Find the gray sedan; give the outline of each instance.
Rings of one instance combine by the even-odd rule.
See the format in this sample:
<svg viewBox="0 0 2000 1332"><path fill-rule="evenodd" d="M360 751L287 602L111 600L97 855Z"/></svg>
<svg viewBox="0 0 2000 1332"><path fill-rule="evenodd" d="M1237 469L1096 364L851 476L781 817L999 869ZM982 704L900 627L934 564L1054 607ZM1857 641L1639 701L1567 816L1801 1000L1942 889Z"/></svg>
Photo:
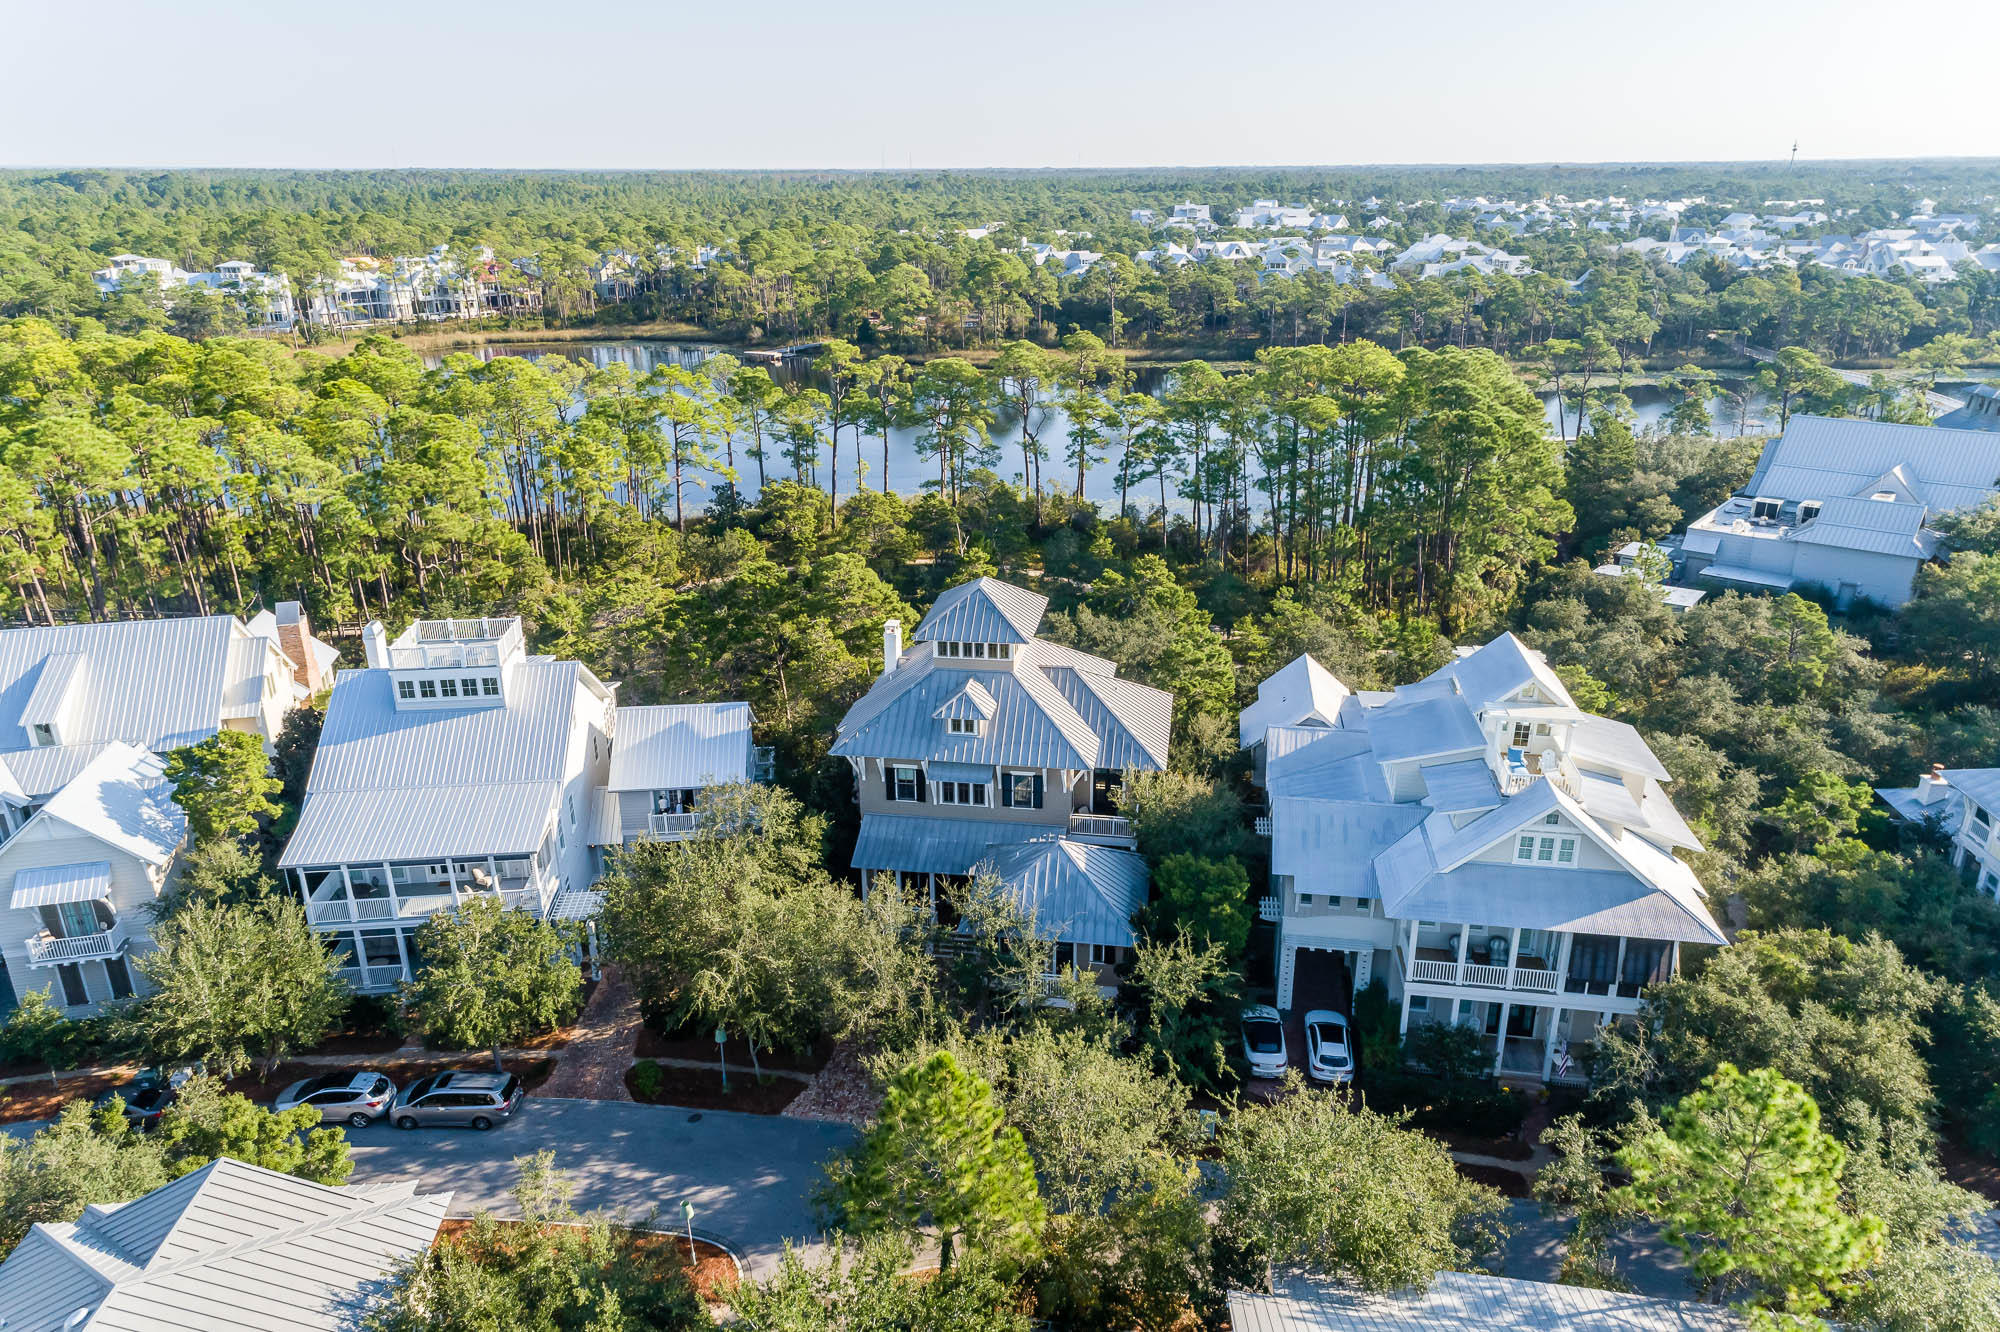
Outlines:
<svg viewBox="0 0 2000 1332"><path fill-rule="evenodd" d="M323 1122L344 1122L355 1127L363 1127L387 1113L396 1095L396 1087L384 1074L370 1070L337 1072L296 1083L286 1088L274 1101L273 1109L281 1112L303 1105L319 1110Z"/></svg>

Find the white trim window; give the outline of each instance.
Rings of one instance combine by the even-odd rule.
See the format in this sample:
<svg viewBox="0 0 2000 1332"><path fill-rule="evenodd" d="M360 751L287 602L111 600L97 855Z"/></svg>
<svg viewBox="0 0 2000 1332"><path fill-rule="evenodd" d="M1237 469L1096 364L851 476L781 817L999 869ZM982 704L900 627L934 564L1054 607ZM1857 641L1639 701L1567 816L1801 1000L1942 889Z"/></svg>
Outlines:
<svg viewBox="0 0 2000 1332"><path fill-rule="evenodd" d="M965 718L953 717L947 719L947 729L950 734L976 736L980 734L982 724L977 718Z"/></svg>
<svg viewBox="0 0 2000 1332"><path fill-rule="evenodd" d="M890 765L890 793L892 801L917 803L921 798L921 771L916 765Z"/></svg>
<svg viewBox="0 0 2000 1332"><path fill-rule="evenodd" d="M1556 864L1570 866L1575 864L1577 840L1574 836L1567 836L1522 834L1517 839L1514 858L1517 863Z"/></svg>
<svg viewBox="0 0 2000 1332"><path fill-rule="evenodd" d="M939 781L935 783L937 803L979 807L986 807L988 803L988 784L983 782Z"/></svg>

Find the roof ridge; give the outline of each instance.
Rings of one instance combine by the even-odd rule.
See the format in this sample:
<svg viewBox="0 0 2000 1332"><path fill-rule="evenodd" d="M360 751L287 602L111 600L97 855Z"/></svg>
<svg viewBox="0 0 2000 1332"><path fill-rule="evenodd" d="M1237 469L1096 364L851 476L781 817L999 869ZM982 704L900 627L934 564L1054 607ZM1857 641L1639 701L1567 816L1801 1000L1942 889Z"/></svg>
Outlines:
<svg viewBox="0 0 2000 1332"><path fill-rule="evenodd" d="M448 1206L450 1194L418 1194L411 1183L411 1192L367 1201L365 1205L314 1218L306 1222L261 1236L246 1237L220 1249L198 1252L159 1266L142 1268L140 1278L132 1283L148 1282L225 1260L253 1250L273 1247L337 1226L372 1218L404 1206L441 1200L439 1206ZM301 1183L311 1184L315 1182L287 1176ZM319 1188L339 1188L347 1186L313 1185Z"/></svg>

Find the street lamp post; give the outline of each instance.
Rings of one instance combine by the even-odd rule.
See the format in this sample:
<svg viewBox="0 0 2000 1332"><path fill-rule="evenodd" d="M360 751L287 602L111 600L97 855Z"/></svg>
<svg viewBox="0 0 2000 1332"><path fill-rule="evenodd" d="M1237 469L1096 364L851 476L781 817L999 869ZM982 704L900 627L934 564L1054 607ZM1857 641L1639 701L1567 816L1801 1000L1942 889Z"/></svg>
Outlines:
<svg viewBox="0 0 2000 1332"><path fill-rule="evenodd" d="M691 1270L696 1264L696 1253L694 1239L692 1231L692 1220L694 1213L694 1209L690 1201L683 1199L680 1204L689 1250L689 1263Z"/></svg>

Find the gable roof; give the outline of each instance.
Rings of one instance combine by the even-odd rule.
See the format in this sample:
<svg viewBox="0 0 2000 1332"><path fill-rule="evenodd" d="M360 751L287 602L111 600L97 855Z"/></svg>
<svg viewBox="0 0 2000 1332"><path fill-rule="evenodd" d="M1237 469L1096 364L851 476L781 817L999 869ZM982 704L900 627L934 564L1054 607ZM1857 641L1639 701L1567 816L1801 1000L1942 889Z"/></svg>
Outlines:
<svg viewBox="0 0 2000 1332"><path fill-rule="evenodd" d="M229 643L247 634L232 616L216 616L17 628L0 631L0 753L30 748L29 723L51 720L51 709L61 708L66 743L79 744L119 740L160 752L204 739L220 725L223 692L230 673Z"/></svg>
<svg viewBox="0 0 2000 1332"><path fill-rule="evenodd" d="M1921 489L1921 498L1936 512L1976 506L2000 491L2000 434L1987 431L1896 424L1856 419L1793 415L1782 435L1768 443L1744 494L1817 500L1871 493L1876 480L1902 467L1904 483Z"/></svg>
<svg viewBox="0 0 2000 1332"><path fill-rule="evenodd" d="M1264 740L1266 730L1273 726L1298 725L1314 718L1330 726L1337 717L1341 703L1351 691L1312 656L1303 653L1258 685L1256 700L1239 714L1239 747L1246 748Z"/></svg>
<svg viewBox="0 0 2000 1332"><path fill-rule="evenodd" d="M1562 706L1574 708L1573 700L1542 654L1531 649L1510 631L1502 634L1468 654L1459 657L1425 678L1425 682L1448 680L1455 681L1459 693L1473 709L1511 698L1528 684L1535 684Z"/></svg>
<svg viewBox="0 0 2000 1332"><path fill-rule="evenodd" d="M396 1262L424 1252L434 1237L450 1200L450 1194L418 1195L409 1180L370 1187L328 1187L224 1157L131 1203L89 1206L76 1223L37 1224L0 1268L0 1309L6 1309L8 1332L59 1332L80 1309L89 1311L77 1332L146 1332L167 1327L198 1332L240 1332L264 1328L351 1329Z"/></svg>
<svg viewBox="0 0 2000 1332"><path fill-rule="evenodd" d="M912 641L955 641L1027 643L1033 640L1048 605L1047 597L989 577L981 577L943 591L912 635Z"/></svg>
<svg viewBox="0 0 2000 1332"><path fill-rule="evenodd" d="M748 702L619 707L616 711L608 790L684 789L749 780L753 715Z"/></svg>
<svg viewBox="0 0 2000 1332"><path fill-rule="evenodd" d="M165 778L163 762L154 754L126 743L107 744L23 826L17 837L44 820L58 822L156 866L165 865L186 838L186 818L172 798L172 783Z"/></svg>

